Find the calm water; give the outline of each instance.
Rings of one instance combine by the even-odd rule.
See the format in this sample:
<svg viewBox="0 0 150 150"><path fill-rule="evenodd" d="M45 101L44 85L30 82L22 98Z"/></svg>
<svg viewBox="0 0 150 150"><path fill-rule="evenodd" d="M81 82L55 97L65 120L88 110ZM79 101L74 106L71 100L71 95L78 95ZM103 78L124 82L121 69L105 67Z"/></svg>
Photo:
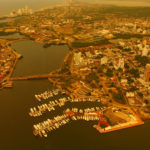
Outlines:
<svg viewBox="0 0 150 150"><path fill-rule="evenodd" d="M50 89L55 88L46 80L33 80L31 81L18 81L14 82L14 87L11 89L3 89L0 93L0 99L1 103L0 108L0 150L134 150L148 150L149 146L150 132L150 121L148 121L142 126L127 129L106 134L100 134L92 127L95 122L75 121L62 127L55 131L48 134L48 139L34 137L32 133L32 125L48 118L52 118L54 115L61 114L63 110L69 107L77 107L81 108L90 106L92 107L97 104L86 103L82 103L74 105L73 104L69 104L64 107L58 109L54 112L46 113L41 117L37 118L31 118L28 114L29 108L38 104L33 95L45 91L46 89ZM42 45L29 40L14 43L12 46L16 51L22 54L25 57L17 63L16 69L13 76L21 76L44 73L48 73L53 70L59 67L62 62L68 51L67 46L54 46L44 49ZM57 96L60 97L61 95Z"/></svg>
<svg viewBox="0 0 150 150"><path fill-rule="evenodd" d="M15 33L13 34L12 34L4 36L0 36L1 39L8 39L6 40L14 39L12 40L17 39L24 37L25 36L18 34L20 33Z"/></svg>

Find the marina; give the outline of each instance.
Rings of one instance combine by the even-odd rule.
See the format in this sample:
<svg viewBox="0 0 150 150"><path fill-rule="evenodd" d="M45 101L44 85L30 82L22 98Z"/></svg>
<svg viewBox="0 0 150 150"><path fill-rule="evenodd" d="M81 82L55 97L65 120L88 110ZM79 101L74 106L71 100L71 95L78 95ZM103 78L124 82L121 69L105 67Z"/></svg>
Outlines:
<svg viewBox="0 0 150 150"><path fill-rule="evenodd" d="M57 89L50 91L51 90L45 91L45 92L40 94L36 94L35 97L38 101L41 101L42 99L45 100L49 98L55 96L53 95L58 95L60 91L59 89ZM63 92L62 94L64 94Z"/></svg>
<svg viewBox="0 0 150 150"><path fill-rule="evenodd" d="M54 117L53 119L47 119L47 120L42 122L35 125L33 125L33 133L36 137L38 135L41 137L46 137L48 136L47 133L57 129L71 121L83 120L88 121L96 121L98 122L97 125L93 125L93 127L97 129L100 133L105 133L113 131L122 129L127 128L144 124L144 123L138 116L133 113L136 116L133 116L131 115L132 120L129 121L125 123L120 123L116 125L110 125L108 121L104 118L103 113L107 108L105 107L95 107L91 108L81 109L75 108L69 109L69 108L64 111L63 115ZM101 125L103 125L106 127L101 127Z"/></svg>
<svg viewBox="0 0 150 150"><path fill-rule="evenodd" d="M72 99L71 97L67 97L67 94L66 96L65 91L61 91L60 89L56 89L52 90L48 90L40 94L35 94L35 99L39 102L43 101L44 100L48 100L50 98L56 98L54 97L60 94L64 95L66 97L62 97L58 99L52 100L49 101L49 103L41 104L36 107L34 107L30 108L29 116L30 115L32 117L37 117L42 115L43 113L48 112L54 111L56 106L60 107L64 106L67 102L75 103L80 102L99 102L101 105L101 100L99 99L89 98L77 99L79 98ZM90 111L90 109L85 109L85 113L86 112ZM98 110L102 108L96 107L95 111L96 110ZM81 109L80 111L82 111Z"/></svg>
<svg viewBox="0 0 150 150"><path fill-rule="evenodd" d="M43 122L33 126L34 129L32 130L34 130L33 133L35 136L40 135L42 138L42 136L47 137L46 131L47 132L54 130L55 130L60 127L64 125L70 121L70 120L67 115L61 115L63 116L59 116L53 117L55 118L51 120L49 119Z"/></svg>
<svg viewBox="0 0 150 150"><path fill-rule="evenodd" d="M60 98L59 100L51 101L50 100L48 104L43 104L36 107L38 108L35 107L31 108L30 111L29 115L34 117L41 116L45 111L49 111L49 112L56 109L54 108L57 106L61 107L65 105L65 103L69 101L70 98L69 97L67 98L63 97L65 98Z"/></svg>
<svg viewBox="0 0 150 150"><path fill-rule="evenodd" d="M80 109L79 111L78 108L72 108L72 110L69 109L65 110L63 115L54 117L53 119L47 119L47 120L35 125L33 125L33 133L36 137L38 135L42 137L47 137L47 132L49 132L55 130L60 127L68 123L72 120L79 120L94 121L99 120L99 116L95 113L91 113L96 110L93 108L88 108L84 110ZM98 110L101 109L97 107L96 109ZM82 113L85 111L87 113Z"/></svg>

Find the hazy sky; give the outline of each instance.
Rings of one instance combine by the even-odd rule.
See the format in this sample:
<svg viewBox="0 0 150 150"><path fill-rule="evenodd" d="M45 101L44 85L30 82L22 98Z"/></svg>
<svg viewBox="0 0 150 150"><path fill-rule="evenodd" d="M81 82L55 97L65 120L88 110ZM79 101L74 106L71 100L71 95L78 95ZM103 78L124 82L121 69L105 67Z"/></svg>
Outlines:
<svg viewBox="0 0 150 150"><path fill-rule="evenodd" d="M63 0L0 0L0 15L7 14L9 14L13 9L17 9L22 8L26 5L27 5L33 9L38 9L40 8L49 6L53 4L57 4L61 2Z"/></svg>
<svg viewBox="0 0 150 150"><path fill-rule="evenodd" d="M131 6L150 6L150 0L85 0L83 1L94 2L104 4L112 4L116 5Z"/></svg>
<svg viewBox="0 0 150 150"><path fill-rule="evenodd" d="M8 14L14 9L22 8L23 7L27 4L28 5L33 9L38 9L40 8L49 6L53 4L56 4L64 2L64 0L0 0L0 15L7 14ZM150 6L150 0L79 0L77 1L91 2L103 4L112 4L116 5L131 6Z"/></svg>

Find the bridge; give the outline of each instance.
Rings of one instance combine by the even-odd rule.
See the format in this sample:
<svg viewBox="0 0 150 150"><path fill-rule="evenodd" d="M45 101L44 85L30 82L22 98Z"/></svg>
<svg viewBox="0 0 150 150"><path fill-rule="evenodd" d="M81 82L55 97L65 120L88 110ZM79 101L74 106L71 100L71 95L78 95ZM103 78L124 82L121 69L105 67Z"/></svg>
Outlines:
<svg viewBox="0 0 150 150"><path fill-rule="evenodd" d="M20 80L26 80L37 79L41 79L48 78L52 75L50 74L40 74L38 75L33 75L22 77L13 77L10 79L11 81Z"/></svg>
<svg viewBox="0 0 150 150"><path fill-rule="evenodd" d="M55 74L52 72L48 74L44 74L32 75L21 77L14 77L10 78L10 81L25 80L29 80L38 79L43 79L52 78L56 78L62 76L61 74ZM69 75L63 75L63 77L67 77Z"/></svg>

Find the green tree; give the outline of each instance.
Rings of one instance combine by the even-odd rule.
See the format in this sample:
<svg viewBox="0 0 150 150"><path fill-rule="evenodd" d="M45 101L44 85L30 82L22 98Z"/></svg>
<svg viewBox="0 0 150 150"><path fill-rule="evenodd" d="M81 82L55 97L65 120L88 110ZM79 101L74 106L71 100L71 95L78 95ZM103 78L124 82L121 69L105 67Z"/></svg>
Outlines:
<svg viewBox="0 0 150 150"><path fill-rule="evenodd" d="M125 62L124 67L127 69L129 69L129 65L126 63Z"/></svg>
<svg viewBox="0 0 150 150"><path fill-rule="evenodd" d="M106 76L111 77L113 77L113 70L109 68L108 67L106 74Z"/></svg>

